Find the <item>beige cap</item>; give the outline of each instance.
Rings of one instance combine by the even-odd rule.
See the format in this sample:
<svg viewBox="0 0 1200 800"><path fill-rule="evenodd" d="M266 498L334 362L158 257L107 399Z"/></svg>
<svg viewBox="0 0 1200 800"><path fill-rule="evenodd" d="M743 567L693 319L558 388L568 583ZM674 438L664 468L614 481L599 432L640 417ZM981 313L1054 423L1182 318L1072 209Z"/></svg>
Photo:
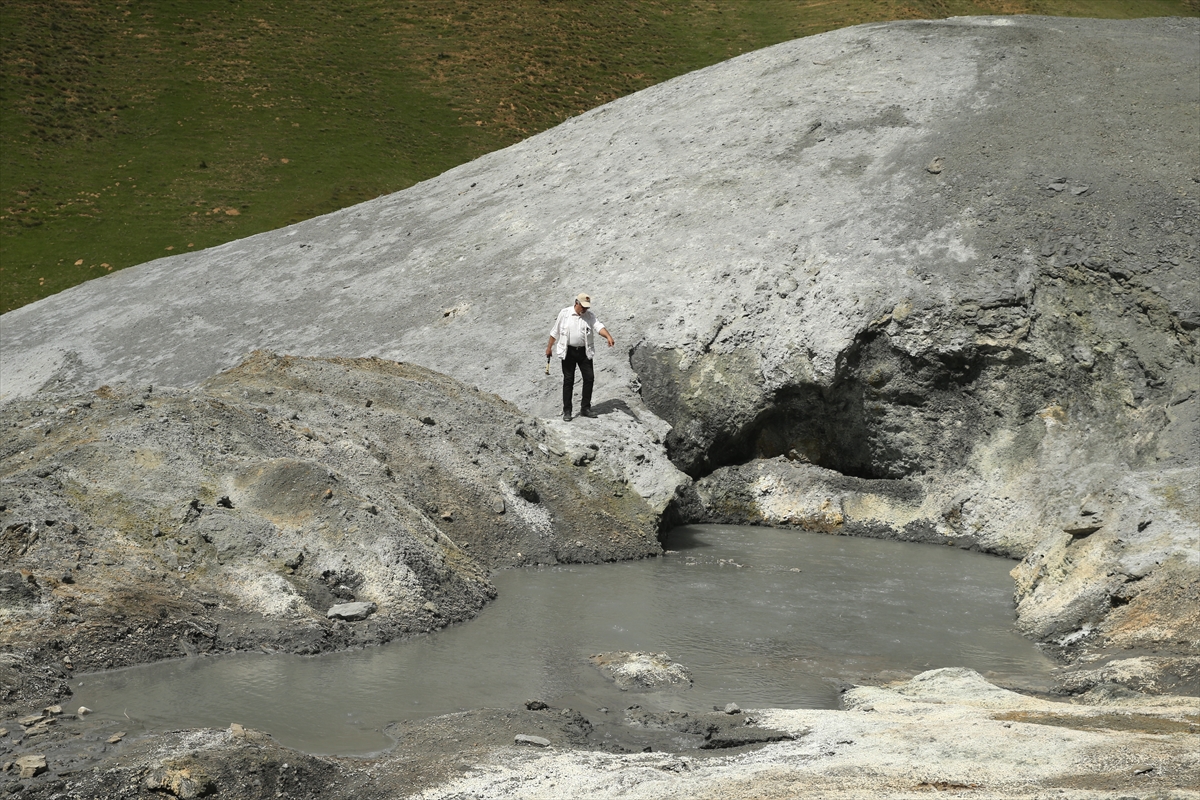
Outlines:
<svg viewBox="0 0 1200 800"><path fill-rule="evenodd" d="M585 293L581 293L577 295L576 300L582 307L586 308L590 308L591 304L591 300L590 295Z"/></svg>

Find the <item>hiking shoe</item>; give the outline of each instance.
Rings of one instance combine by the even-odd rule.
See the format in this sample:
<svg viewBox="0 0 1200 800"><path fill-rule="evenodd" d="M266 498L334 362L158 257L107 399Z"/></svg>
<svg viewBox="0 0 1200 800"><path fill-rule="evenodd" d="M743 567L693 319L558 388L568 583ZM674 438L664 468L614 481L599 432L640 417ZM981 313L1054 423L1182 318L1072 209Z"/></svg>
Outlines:
<svg viewBox="0 0 1200 800"><path fill-rule="evenodd" d="M568 422L572 421L572 413L569 411L564 411L563 416L563 421Z"/></svg>
<svg viewBox="0 0 1200 800"><path fill-rule="evenodd" d="M580 416L590 418L594 418L597 416L590 407L581 409Z"/></svg>

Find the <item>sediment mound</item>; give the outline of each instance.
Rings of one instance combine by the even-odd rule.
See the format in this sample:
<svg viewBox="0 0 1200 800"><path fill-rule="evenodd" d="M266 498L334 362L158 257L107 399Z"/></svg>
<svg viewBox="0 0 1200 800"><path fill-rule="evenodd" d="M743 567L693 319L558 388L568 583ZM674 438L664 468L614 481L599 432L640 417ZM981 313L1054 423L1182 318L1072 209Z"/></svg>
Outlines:
<svg viewBox="0 0 1200 800"><path fill-rule="evenodd" d="M261 648L308 653L384 641L465 620L494 595L487 572L502 565L629 559L658 553L656 514L622 475L568 459L556 436L506 402L424 368L374 359L300 359L260 353L191 390L123 386L81 395L13 402L0 409L0 425L11 433L0 459L0 502L5 522L0 537L0 608L5 616L0 645L13 658L0 667L5 706L66 692L62 679L71 673L199 653ZM361 602L361 622L329 619L331 608Z"/></svg>

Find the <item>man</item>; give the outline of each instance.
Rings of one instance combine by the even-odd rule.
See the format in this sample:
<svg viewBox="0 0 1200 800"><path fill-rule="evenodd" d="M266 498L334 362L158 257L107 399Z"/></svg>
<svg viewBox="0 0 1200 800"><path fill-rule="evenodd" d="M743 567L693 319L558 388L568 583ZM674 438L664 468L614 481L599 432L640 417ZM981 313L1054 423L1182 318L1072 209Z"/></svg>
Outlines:
<svg viewBox="0 0 1200 800"><path fill-rule="evenodd" d="M594 340L596 331L607 341L608 347L614 347L615 340L591 310L591 297L585 293L580 293L576 298L573 306L565 308L560 312L551 331L545 353L548 359L554 351L561 360L563 376L563 420L569 422L572 418L572 400L576 365L583 379L580 415L587 417L595 417L590 407L594 380L593 359L595 351Z"/></svg>

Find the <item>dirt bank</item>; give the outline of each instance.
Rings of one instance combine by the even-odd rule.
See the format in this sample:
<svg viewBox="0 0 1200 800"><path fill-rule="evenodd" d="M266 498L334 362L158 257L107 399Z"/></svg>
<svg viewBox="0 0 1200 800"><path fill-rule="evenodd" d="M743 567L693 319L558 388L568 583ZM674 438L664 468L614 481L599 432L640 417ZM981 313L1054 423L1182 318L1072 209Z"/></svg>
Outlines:
<svg viewBox="0 0 1200 800"><path fill-rule="evenodd" d="M261 353L192 391L130 386L6 404L0 411L0 424L8 433L0 460L0 601L5 623L0 636L2 707L21 710L64 697L69 674L188 655L258 649L308 654L382 642L464 621L494 595L488 572L507 565L628 559L658 554L658 513L597 452L582 445L583 459L551 432L504 401L422 368L379 360L298 359ZM659 445L629 440L630 455L641 454L639 467L667 461ZM356 603L362 619L330 617L330 609Z"/></svg>

